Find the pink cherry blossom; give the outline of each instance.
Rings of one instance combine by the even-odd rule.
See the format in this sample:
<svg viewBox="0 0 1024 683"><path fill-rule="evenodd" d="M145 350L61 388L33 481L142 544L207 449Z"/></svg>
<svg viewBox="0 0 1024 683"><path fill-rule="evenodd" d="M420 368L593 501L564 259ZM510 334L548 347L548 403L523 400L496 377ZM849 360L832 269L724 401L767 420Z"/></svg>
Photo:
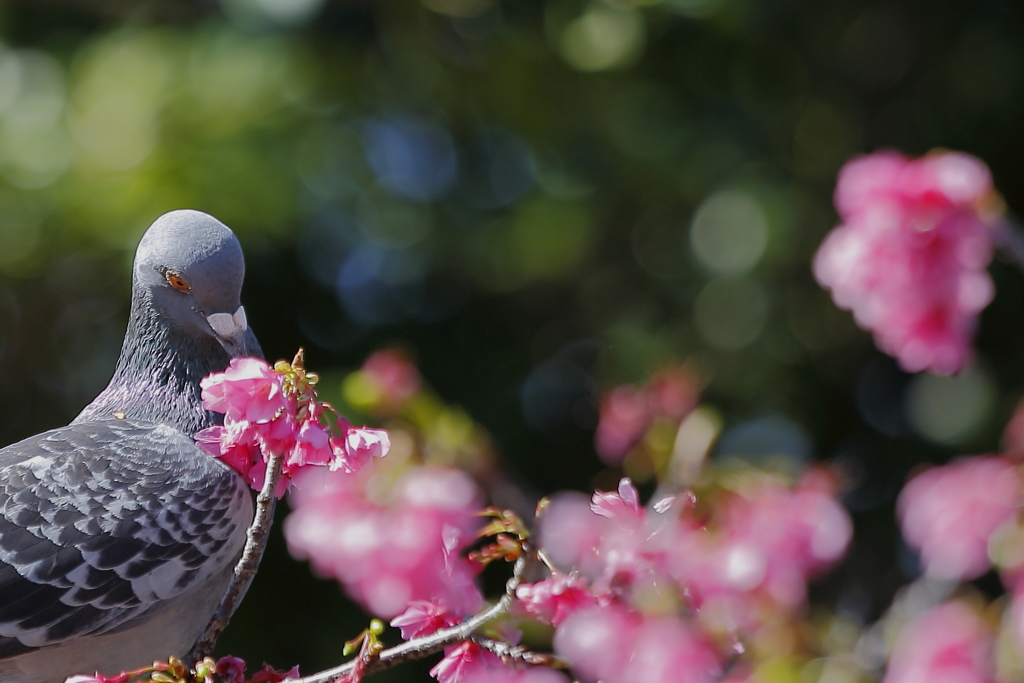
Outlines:
<svg viewBox="0 0 1024 683"><path fill-rule="evenodd" d="M130 677L128 674L123 673L113 677L106 677L97 673L93 675L84 675L80 674L69 677L65 680L65 683L126 683Z"/></svg>
<svg viewBox="0 0 1024 683"><path fill-rule="evenodd" d="M316 573L337 578L352 597L371 613L389 619L405 612L414 601L427 601L457 615L474 614L484 602L475 582L480 567L448 547L453 540L457 544L470 542L482 522L476 514L482 504L482 494L470 476L459 470L441 467L417 467L409 469L386 495L379 490L379 479L370 486L372 472L366 470L354 475L317 469L304 472L291 496L292 512L284 522L285 536L292 556L310 560Z"/></svg>
<svg viewBox="0 0 1024 683"><path fill-rule="evenodd" d="M955 601L942 604L926 612L904 627L894 645L884 683L991 683L994 679L992 660L993 643L992 635L980 617L963 602Z"/></svg>
<svg viewBox="0 0 1024 683"><path fill-rule="evenodd" d="M968 580L982 575L990 568L989 541L995 531L1015 518L1022 494L1020 475L1014 463L1003 457L990 456L964 459L945 466L932 468L916 476L903 489L897 507L903 532L909 544L919 550L926 572L932 576L949 579Z"/></svg>
<svg viewBox="0 0 1024 683"><path fill-rule="evenodd" d="M646 683L675 683L682 680L688 683L710 683L718 680L723 667L719 655L707 640L680 619L667 617L646 617L632 634L631 656L623 669L619 682L628 683L639 681Z"/></svg>
<svg viewBox="0 0 1024 683"><path fill-rule="evenodd" d="M568 660L574 673L585 682L630 683L641 681L648 683L710 683L720 675L722 667L719 655L709 642L681 620L673 617L646 617L615 605L591 607L573 614L556 631L554 645L556 654Z"/></svg>
<svg viewBox="0 0 1024 683"><path fill-rule="evenodd" d="M403 638L407 640L416 637L429 635L443 628L452 626L460 622L458 616L439 604L423 600L416 600L411 602L405 611L390 621L391 626L400 629Z"/></svg>
<svg viewBox="0 0 1024 683"><path fill-rule="evenodd" d="M647 384L650 404L655 413L670 420L679 421L686 417L697 405L699 398L699 387L693 375L685 367L679 366L662 368L652 376Z"/></svg>
<svg viewBox="0 0 1024 683"><path fill-rule="evenodd" d="M195 436L197 445L207 453L222 460L247 479L254 463L262 457L252 425L244 422L238 422L223 426L213 426L200 431Z"/></svg>
<svg viewBox="0 0 1024 683"><path fill-rule="evenodd" d="M384 407L394 411L420 390L421 377L417 368L402 351L395 349L385 349L371 354L364 363L361 369L365 376L372 383Z"/></svg>
<svg viewBox="0 0 1024 683"><path fill-rule="evenodd" d="M430 674L440 683L467 683L472 676L487 675L483 672L489 669L502 669L506 667L498 657L475 642L468 641L446 649L444 658L430 670Z"/></svg>
<svg viewBox="0 0 1024 683"><path fill-rule="evenodd" d="M621 606L611 605L605 607L594 606L576 613L557 629L554 639L554 652L569 662L573 671L581 680L589 682L601 680L610 682L620 680L631 655L629 646L640 622L640 617Z"/></svg>
<svg viewBox="0 0 1024 683"><path fill-rule="evenodd" d="M285 471L289 473L301 467L309 465L326 465L331 460L330 435L323 425L314 419L306 419L301 422L294 436L295 441L286 458L284 464Z"/></svg>
<svg viewBox="0 0 1024 683"><path fill-rule="evenodd" d="M522 584L516 589L516 594L527 612L545 622L557 627L572 614L582 609L596 604L596 599L586 584L575 574L556 574L534 584Z"/></svg>
<svg viewBox="0 0 1024 683"><path fill-rule="evenodd" d="M814 258L814 274L821 285L831 290L836 305L851 310L860 326L873 332L879 348L897 358L905 370L913 372L924 370L945 374L958 371L968 361L977 316L993 297L993 284L985 269L992 257L992 227L982 208L994 193L988 170L980 160L962 153L935 153L912 161L895 152L882 152L851 160L840 172L834 199L843 223L827 236Z"/></svg>
<svg viewBox="0 0 1024 683"><path fill-rule="evenodd" d="M390 440L385 430L362 427L355 428L343 417L336 415L333 423L328 421L327 412L334 410L316 399L313 375L307 375L302 367L300 353L293 366L282 361L274 369L258 358L234 358L225 372L212 374L202 380L204 408L224 414L224 423L201 430L195 437L200 448L223 461L237 471L257 490L263 487L269 456L275 455L283 457L282 472L276 491L278 497L284 496L293 476L306 467L323 466L354 473L374 457L384 457L390 448Z"/></svg>
<svg viewBox="0 0 1024 683"><path fill-rule="evenodd" d="M258 358L243 357L231 359L229 366L223 373L214 373L200 381L204 407L208 410L223 413L231 420L259 423L269 422L287 407L281 374L276 372L265 362Z"/></svg>
<svg viewBox="0 0 1024 683"><path fill-rule="evenodd" d="M246 479L253 490L261 491L266 481L267 461L262 458L258 458L253 464ZM285 474L278 479L273 495L278 499L282 498L288 490L291 483L291 479L290 475Z"/></svg>
<svg viewBox="0 0 1024 683"><path fill-rule="evenodd" d="M569 683L568 677L560 671L542 666L517 668L510 666L479 668L467 673L464 683Z"/></svg>
<svg viewBox="0 0 1024 683"><path fill-rule="evenodd" d="M340 469L348 473L356 472L374 457L383 457L390 450L390 438L385 430L362 427L348 429L343 439L339 439L330 443L334 455L329 464L332 471Z"/></svg>
<svg viewBox="0 0 1024 683"><path fill-rule="evenodd" d="M608 464L618 464L640 439L649 426L653 416L647 392L630 386L620 386L608 393L601 401L598 426L595 435L595 447L602 460Z"/></svg>
<svg viewBox="0 0 1024 683"><path fill-rule="evenodd" d="M538 528L539 542L557 566L567 570L576 569L589 580L601 575L604 565L603 559L596 552L601 545L603 536L608 524L607 519L594 513L591 508L591 503L585 495L572 492L561 492L553 496Z"/></svg>
<svg viewBox="0 0 1024 683"><path fill-rule="evenodd" d="M623 518L637 518L642 516L642 509L639 502L639 493L629 478L622 478L619 483L618 489L616 493L595 492L592 499L591 508L594 513L610 519Z"/></svg>
<svg viewBox="0 0 1024 683"><path fill-rule="evenodd" d="M654 421L660 419L678 423L696 407L699 396L699 386L691 372L683 366L668 366L657 371L643 387L624 385L613 388L601 400L598 425L595 434L595 448L602 461L612 466L619 465L634 446L640 442Z"/></svg>
<svg viewBox="0 0 1024 683"><path fill-rule="evenodd" d="M843 557L852 536L852 524L847 514L833 497L814 486L799 485L791 489L771 480L754 479L739 487L736 494L722 503L715 556L720 568L719 577L730 587L744 591L757 590L765 593L780 606L793 609L805 602L807 581L815 574Z"/></svg>
<svg viewBox="0 0 1024 683"><path fill-rule="evenodd" d="M659 498L651 508L641 508L636 490L628 480L621 481L618 493L597 494L589 505L582 496L560 495L553 498L544 515L538 531L539 541L556 567L578 571L580 583L589 589L598 605L632 605L637 594L656 600L679 599L701 619L705 613L726 621L739 633L754 633L783 613L795 613L805 604L807 583L815 574L840 560L850 542L853 527L828 478L812 472L794 486L764 475L735 479L731 491L719 491L713 505L695 506L691 493ZM520 595L528 612L543 620L550 620L551 603L539 587L522 587Z"/></svg>
<svg viewBox="0 0 1024 683"><path fill-rule="evenodd" d="M255 438L256 443L264 455L274 454L286 456L295 448L299 427L295 406L289 401L289 409L270 422L264 423L240 423L251 425ZM232 421L225 417L225 425L231 425Z"/></svg>

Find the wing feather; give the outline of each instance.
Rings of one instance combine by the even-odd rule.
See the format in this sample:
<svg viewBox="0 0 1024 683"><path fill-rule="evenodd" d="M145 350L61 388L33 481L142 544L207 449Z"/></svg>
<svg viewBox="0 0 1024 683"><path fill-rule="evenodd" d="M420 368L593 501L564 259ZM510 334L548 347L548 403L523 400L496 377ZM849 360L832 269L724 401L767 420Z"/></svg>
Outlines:
<svg viewBox="0 0 1024 683"><path fill-rule="evenodd" d="M244 541L244 530L252 518L252 497L241 477L197 448L189 437L167 426L131 420L110 420L75 424L34 437L0 450L0 659L79 636L112 632L142 616L159 611L236 560Z"/></svg>

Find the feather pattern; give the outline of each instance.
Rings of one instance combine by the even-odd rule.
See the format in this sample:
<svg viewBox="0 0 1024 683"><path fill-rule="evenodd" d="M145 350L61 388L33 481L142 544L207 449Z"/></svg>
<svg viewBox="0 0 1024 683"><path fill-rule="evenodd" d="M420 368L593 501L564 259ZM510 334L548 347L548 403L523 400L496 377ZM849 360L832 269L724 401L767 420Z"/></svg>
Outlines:
<svg viewBox="0 0 1024 683"><path fill-rule="evenodd" d="M252 518L251 492L236 473L198 449L188 437L172 427L135 420L113 420L79 423L38 435L0 451L0 659L4 650L4 639L17 638L24 646L39 647L76 637L111 632L173 604L174 599L230 565L242 549L245 528Z"/></svg>

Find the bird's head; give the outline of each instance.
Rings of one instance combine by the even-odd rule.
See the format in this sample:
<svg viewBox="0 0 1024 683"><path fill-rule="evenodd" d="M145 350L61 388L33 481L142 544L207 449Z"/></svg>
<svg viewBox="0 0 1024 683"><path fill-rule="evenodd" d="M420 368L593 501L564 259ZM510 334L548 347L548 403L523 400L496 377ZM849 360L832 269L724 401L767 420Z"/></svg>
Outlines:
<svg viewBox="0 0 1024 683"><path fill-rule="evenodd" d="M197 338L214 338L231 357L253 353L255 349L247 349L247 338L254 340L249 331L244 309L239 302L244 275L244 259L238 240L230 229L212 216L196 210L177 210L165 214L156 220L145 233L136 252L133 280L133 300L141 298L147 301L159 319L175 330Z"/></svg>

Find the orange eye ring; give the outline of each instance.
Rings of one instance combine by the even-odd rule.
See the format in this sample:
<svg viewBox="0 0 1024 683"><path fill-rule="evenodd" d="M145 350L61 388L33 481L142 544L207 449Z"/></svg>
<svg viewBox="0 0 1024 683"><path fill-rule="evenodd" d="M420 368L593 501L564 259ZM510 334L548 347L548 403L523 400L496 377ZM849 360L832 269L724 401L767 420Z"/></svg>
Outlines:
<svg viewBox="0 0 1024 683"><path fill-rule="evenodd" d="M176 290L187 293L191 291L191 287L185 279L178 273L169 270L165 272L165 277L169 285Z"/></svg>

